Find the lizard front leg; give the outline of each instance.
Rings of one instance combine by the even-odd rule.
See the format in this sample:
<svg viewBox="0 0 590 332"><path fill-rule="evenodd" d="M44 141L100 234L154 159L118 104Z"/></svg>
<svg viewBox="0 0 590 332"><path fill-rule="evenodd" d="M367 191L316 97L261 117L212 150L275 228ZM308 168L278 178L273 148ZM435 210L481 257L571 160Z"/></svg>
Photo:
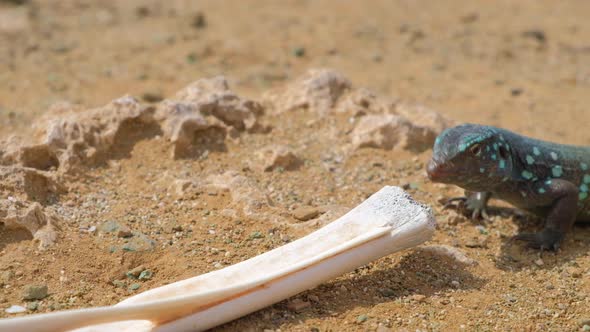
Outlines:
<svg viewBox="0 0 590 332"><path fill-rule="evenodd" d="M454 201L455 202L459 201L464 207L467 211L471 213L471 218L475 220L481 217L485 219L485 220L489 220L489 217L487 213L487 204L492 195L492 192L470 192L466 191L464 197L455 197L448 200L444 206L444 209L454 205Z"/></svg>
<svg viewBox="0 0 590 332"><path fill-rule="evenodd" d="M530 187L533 192L529 196L531 200L538 200L540 208L546 206L549 208L544 228L541 232L535 233L522 233L513 237L513 239L528 242L528 246L534 248L553 250L557 250L564 238L566 232L570 230L577 217L578 188L572 183L568 181L559 179L554 179L547 181L541 181Z"/></svg>

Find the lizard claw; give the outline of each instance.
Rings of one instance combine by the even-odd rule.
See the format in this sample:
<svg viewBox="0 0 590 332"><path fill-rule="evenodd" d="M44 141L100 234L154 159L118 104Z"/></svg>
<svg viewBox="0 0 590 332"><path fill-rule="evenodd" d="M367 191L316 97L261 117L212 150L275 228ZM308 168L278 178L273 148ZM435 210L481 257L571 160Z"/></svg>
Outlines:
<svg viewBox="0 0 590 332"><path fill-rule="evenodd" d="M486 221L491 221L486 208L485 203L471 196L467 197L463 196L464 197L457 197L451 198L444 204L443 209L451 208L464 210L468 212L471 211L471 219L474 220L482 219Z"/></svg>
<svg viewBox="0 0 590 332"><path fill-rule="evenodd" d="M559 249L561 242L563 238L563 234L564 233L548 229L544 229L544 230L538 233L523 233L515 235L509 242L518 241L523 241L527 243L527 247L535 249L556 251Z"/></svg>
<svg viewBox="0 0 590 332"><path fill-rule="evenodd" d="M467 200L467 197L463 197L455 197L448 199L444 205L443 204L443 209L454 208L458 208L464 205ZM455 204L455 202L460 202L457 204Z"/></svg>
<svg viewBox="0 0 590 332"><path fill-rule="evenodd" d="M472 214L471 216L472 220L482 219L485 221L491 221L486 208L475 208L474 210L473 208Z"/></svg>

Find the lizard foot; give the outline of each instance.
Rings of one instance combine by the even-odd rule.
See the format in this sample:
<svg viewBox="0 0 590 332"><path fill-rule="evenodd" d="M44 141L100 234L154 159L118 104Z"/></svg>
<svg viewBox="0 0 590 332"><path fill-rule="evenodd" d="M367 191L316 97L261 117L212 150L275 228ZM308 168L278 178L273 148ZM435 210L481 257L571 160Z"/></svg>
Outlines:
<svg viewBox="0 0 590 332"><path fill-rule="evenodd" d="M471 220L483 219L486 221L490 221L490 218L487 212L486 203L477 198L473 196L469 196L467 197L457 197L451 198L444 204L443 209L451 208L464 210L468 213L471 213Z"/></svg>
<svg viewBox="0 0 590 332"><path fill-rule="evenodd" d="M563 241L564 233L549 229L545 229L538 233L523 233L515 235L510 241L523 241L527 243L527 247L536 249L545 250L557 251L559 249L562 239Z"/></svg>

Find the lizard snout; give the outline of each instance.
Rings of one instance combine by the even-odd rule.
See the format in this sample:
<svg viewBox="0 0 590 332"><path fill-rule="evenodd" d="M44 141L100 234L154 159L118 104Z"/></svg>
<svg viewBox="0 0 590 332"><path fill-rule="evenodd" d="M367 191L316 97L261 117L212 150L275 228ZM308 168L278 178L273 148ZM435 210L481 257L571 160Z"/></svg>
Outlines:
<svg viewBox="0 0 590 332"><path fill-rule="evenodd" d="M428 177L431 181L436 181L442 177L440 176L444 175L444 173L440 164L439 164L433 159L431 159L428 164L426 168L426 170Z"/></svg>

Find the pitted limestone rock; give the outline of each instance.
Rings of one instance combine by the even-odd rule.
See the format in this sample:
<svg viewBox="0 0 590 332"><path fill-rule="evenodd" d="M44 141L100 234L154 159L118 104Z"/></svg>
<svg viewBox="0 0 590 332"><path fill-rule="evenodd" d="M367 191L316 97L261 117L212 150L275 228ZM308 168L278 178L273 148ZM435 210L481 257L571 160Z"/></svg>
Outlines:
<svg viewBox="0 0 590 332"><path fill-rule="evenodd" d="M349 80L341 74L335 71L327 69L312 69L292 83L283 88L266 93L263 97L263 102L271 108L275 114L300 109L306 109L323 114L331 112L341 96L351 89L351 84Z"/></svg>

